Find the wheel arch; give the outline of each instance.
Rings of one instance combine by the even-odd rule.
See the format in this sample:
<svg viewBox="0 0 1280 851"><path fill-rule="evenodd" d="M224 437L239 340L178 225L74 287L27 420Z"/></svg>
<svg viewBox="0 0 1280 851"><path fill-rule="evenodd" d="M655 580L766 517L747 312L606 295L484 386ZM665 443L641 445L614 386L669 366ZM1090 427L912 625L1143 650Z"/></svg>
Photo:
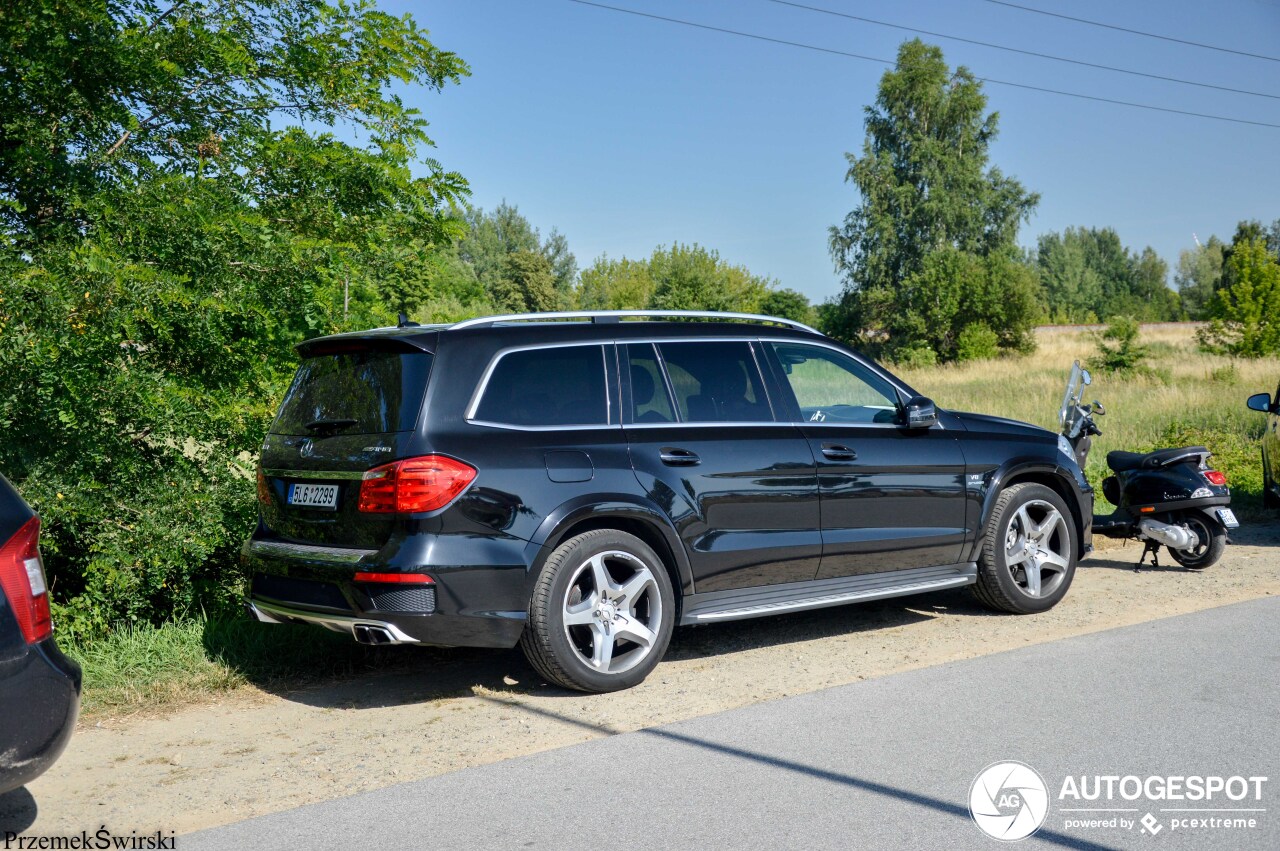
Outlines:
<svg viewBox="0 0 1280 851"><path fill-rule="evenodd" d="M529 582L533 583L546 560L561 543L573 536L597 529L613 529L633 535L643 541L655 551L669 575L675 592L678 619L682 598L693 592L692 572L678 534L669 520L657 505L630 495L601 495L594 497L586 497L567 503L549 514L530 543Z"/></svg>
<svg viewBox="0 0 1280 851"><path fill-rule="evenodd" d="M1086 531L1092 523L1092 515L1085 518L1078 489L1067 473L1059 466L1042 462L1032 462L1013 465L998 471L993 477L983 502L976 541L972 553L972 558L976 559L981 548L983 536L999 495L1015 485L1026 483L1040 484L1049 488L1061 497L1069 509L1075 533L1078 562L1086 553L1087 540Z"/></svg>

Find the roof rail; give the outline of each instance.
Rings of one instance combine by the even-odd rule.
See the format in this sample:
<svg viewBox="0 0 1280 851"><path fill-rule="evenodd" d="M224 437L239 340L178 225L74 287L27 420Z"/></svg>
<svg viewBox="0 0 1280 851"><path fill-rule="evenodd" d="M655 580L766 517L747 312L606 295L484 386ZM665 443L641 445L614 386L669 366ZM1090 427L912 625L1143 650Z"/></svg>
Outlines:
<svg viewBox="0 0 1280 851"><path fill-rule="evenodd" d="M605 311L569 311L500 315L474 318L451 324L450 331L473 327L490 327L501 323L525 321L553 321L579 319L588 319L594 322L615 322L625 317L652 318L701 319L769 323L817 334L821 333L814 328L793 320L765 315L745 313L681 310L609 310Z"/></svg>

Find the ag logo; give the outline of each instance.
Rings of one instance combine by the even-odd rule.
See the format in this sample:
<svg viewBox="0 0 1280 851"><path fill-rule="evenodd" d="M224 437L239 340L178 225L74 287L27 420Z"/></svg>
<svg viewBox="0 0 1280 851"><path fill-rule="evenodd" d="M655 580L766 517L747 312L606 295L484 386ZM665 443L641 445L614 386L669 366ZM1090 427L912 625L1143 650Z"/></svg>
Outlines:
<svg viewBox="0 0 1280 851"><path fill-rule="evenodd" d="M969 796L969 809L975 824L986 834L1000 841L1014 841L1023 839L1033 834L1042 826L1048 813L1049 799L1046 784L1035 770L1019 762L1007 761L992 764L979 773L971 786Z"/></svg>

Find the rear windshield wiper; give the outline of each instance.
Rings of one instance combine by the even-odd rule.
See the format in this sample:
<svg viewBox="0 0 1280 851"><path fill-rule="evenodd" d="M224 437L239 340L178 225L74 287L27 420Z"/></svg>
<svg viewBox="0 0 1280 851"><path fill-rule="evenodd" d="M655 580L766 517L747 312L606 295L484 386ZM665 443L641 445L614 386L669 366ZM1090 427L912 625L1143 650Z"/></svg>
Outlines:
<svg viewBox="0 0 1280 851"><path fill-rule="evenodd" d="M357 424L358 420L346 418L338 418L336 419L320 419L306 424L305 428L310 431L322 432L323 431L337 431Z"/></svg>

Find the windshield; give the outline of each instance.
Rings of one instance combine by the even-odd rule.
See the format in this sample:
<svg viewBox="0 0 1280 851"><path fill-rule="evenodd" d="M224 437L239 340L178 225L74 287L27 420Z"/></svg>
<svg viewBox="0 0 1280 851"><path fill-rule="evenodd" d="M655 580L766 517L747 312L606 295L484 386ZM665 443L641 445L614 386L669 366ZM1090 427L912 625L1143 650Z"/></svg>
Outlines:
<svg viewBox="0 0 1280 851"><path fill-rule="evenodd" d="M314 356L302 361L270 431L277 434L302 435L322 433L327 430L343 434L372 434L413 430L424 395L433 356L429 353L377 350L358 350Z"/></svg>

